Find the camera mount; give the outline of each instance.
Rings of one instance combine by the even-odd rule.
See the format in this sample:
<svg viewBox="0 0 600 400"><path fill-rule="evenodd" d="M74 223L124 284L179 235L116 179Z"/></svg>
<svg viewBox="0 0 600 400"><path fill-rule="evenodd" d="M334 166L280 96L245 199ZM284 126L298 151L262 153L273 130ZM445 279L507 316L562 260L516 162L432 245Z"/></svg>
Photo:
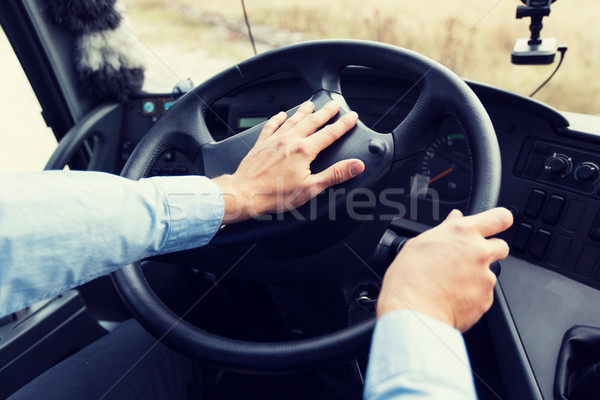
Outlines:
<svg viewBox="0 0 600 400"><path fill-rule="evenodd" d="M549 16L551 11L550 6L555 0L520 0L526 5L517 7L516 19L519 19L527 17L531 17L530 31L532 36L528 39L517 39L512 52L512 63L521 65L524 64L532 65L553 64L558 47L556 39L552 38L548 39L541 39L541 31L543 27L542 21L544 17Z"/></svg>

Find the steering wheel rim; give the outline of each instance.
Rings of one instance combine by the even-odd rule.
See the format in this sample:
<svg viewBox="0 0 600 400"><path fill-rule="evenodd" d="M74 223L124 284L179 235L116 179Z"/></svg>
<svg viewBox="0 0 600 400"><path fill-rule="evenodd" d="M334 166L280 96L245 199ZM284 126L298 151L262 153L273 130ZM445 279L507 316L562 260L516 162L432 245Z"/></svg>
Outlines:
<svg viewBox="0 0 600 400"><path fill-rule="evenodd" d="M120 175L132 179L139 179L149 174L153 164L166 148L176 148L192 159L201 158L209 177L232 171L257 138L261 126L252 128L220 143L214 144L203 119L209 105L233 90L275 73L288 71L296 73L311 90L317 109L330 99L335 99L342 107L341 114L350 111L340 89L341 70L350 65L359 65L402 74L422 90L416 104L409 114L389 136L376 133L360 123L320 161L322 165L329 165L338 158L367 157L365 174L348 182L349 187L405 184L410 171L420 154L425 151L433 139L430 128L434 120L452 114L461 125L469 142L472 155L472 179L467 214L474 214L495 206L500 188L500 155L493 127L487 114L476 96L460 78L443 66L412 51L378 43L352 40L306 42L270 51L243 62L215 76L184 96L161 118L136 147ZM373 319L319 337L293 341L270 343L240 341L211 334L188 323L169 310L154 293L146 281L138 260L111 275L118 291L135 316L147 330L173 348L208 363L224 368L239 370L283 371L309 368L346 357L367 345L375 323ZM364 224L345 238L344 245L355 244L361 257L374 248L364 234ZM225 150L232 155L232 161L216 168L211 168L210 154ZM373 137L383 142L384 156L368 150ZM368 232L382 235L389 222L370 223Z"/></svg>

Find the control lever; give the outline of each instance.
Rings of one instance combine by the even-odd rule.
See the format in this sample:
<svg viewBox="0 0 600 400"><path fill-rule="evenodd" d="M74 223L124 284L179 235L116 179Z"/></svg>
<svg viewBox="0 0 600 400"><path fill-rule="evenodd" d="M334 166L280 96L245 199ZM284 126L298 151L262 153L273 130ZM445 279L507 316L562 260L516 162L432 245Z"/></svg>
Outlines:
<svg viewBox="0 0 600 400"><path fill-rule="evenodd" d="M392 253L392 257L394 257L401 251L404 246L410 239L409 237L401 236L397 236L393 241L390 247ZM490 264L490 269L498 278L501 272L501 264L497 261L495 261Z"/></svg>

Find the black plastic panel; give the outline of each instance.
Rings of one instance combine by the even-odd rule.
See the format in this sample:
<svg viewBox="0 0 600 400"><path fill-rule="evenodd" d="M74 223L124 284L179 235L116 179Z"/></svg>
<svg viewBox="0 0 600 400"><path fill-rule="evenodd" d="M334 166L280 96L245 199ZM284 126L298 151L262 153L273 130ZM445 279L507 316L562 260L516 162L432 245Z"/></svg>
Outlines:
<svg viewBox="0 0 600 400"><path fill-rule="evenodd" d="M85 347L106 333L89 314L82 300L77 291L68 291L56 297L41 302L19 313L18 318L0 328L0 394L0 398L5 398L35 377L68 356Z"/></svg>

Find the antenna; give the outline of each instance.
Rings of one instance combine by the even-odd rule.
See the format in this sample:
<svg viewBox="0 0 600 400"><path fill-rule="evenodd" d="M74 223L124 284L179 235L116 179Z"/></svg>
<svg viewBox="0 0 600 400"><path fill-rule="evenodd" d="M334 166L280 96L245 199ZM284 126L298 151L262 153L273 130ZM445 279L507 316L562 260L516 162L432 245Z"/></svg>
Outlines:
<svg viewBox="0 0 600 400"><path fill-rule="evenodd" d="M241 3L248 32L249 38L251 42L254 54L255 55L257 55L257 51L254 38L252 32L248 16L245 5L244 0L241 0Z"/></svg>

